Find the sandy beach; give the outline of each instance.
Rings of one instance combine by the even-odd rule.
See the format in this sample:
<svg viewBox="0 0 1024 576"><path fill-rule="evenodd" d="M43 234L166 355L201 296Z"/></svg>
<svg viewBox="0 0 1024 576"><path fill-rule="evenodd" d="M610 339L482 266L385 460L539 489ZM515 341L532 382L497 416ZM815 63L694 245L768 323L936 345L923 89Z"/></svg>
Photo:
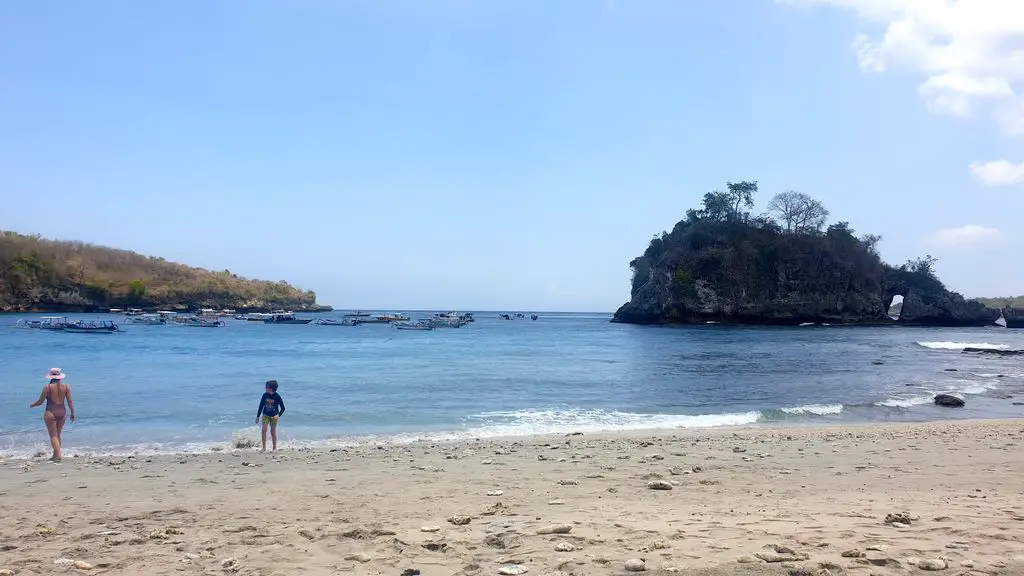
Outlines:
<svg viewBox="0 0 1024 576"><path fill-rule="evenodd" d="M0 574L50 574L71 571L96 574L300 574L413 575L622 574L633 571L691 574L903 574L937 569L942 574L1024 574L1024 420L819 428L680 430L653 434L579 435L318 450L283 450L274 457L249 450L232 450L200 455L69 458L57 466L44 460L6 460L0 466Z"/></svg>

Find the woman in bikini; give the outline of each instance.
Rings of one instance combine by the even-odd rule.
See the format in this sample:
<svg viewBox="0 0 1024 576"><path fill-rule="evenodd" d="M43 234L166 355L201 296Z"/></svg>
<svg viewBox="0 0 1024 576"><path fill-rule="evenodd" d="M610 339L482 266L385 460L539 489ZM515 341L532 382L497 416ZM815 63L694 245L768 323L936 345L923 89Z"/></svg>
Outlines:
<svg viewBox="0 0 1024 576"><path fill-rule="evenodd" d="M43 387L39 399L29 406L33 408L39 406L45 401L46 405L43 418L48 432L53 450L52 461L59 462L62 457L61 449L62 433L66 421L65 400L70 411L70 421L75 422L75 409L70 386L61 381L66 377L60 368L52 368L47 375L49 382Z"/></svg>

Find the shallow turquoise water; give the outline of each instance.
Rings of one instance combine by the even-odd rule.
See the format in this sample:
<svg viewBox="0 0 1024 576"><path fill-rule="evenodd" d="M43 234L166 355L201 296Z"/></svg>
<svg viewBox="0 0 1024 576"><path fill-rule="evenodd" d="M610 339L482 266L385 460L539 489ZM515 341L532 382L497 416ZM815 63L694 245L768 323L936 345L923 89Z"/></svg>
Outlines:
<svg viewBox="0 0 1024 576"><path fill-rule="evenodd" d="M399 439L497 436L557 432L778 423L783 424L1024 416L1009 396L1024 393L1024 361L1018 358L997 358L960 353L964 343L1024 348L1024 332L995 329L941 329L832 327L770 328L706 326L666 328L610 324L608 315L542 314L538 321L497 319L497 313L477 313L478 322L459 329L405 333L381 324L352 327L259 324L233 321L218 329L131 325L114 335L69 334L12 328L17 320L37 315L0 315L0 364L9 402L0 424L0 453L24 455L46 447L40 409L29 410L51 366L63 367L74 390L80 420L67 428L65 442L68 453L201 450L256 431L253 422L264 380L278 379L288 411L281 424L282 439L290 445L343 444L386 436ZM936 392L965 393L968 403L963 410L940 409L929 402ZM110 316L81 315L88 318L121 319Z"/></svg>

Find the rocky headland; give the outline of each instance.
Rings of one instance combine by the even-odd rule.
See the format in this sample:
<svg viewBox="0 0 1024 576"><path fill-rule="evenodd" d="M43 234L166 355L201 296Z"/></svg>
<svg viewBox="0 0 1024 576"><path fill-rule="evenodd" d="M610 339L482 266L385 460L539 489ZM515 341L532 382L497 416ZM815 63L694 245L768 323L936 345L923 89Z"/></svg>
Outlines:
<svg viewBox="0 0 1024 576"><path fill-rule="evenodd" d="M48 240L37 236L0 231L0 312L92 312L115 308L164 309L178 311L197 310L202 308L233 309L239 312L261 312L279 309L302 311L324 311L332 308L317 304L315 292L302 290L287 283L248 279L226 270L217 272L170 262L162 258L145 256L129 251L76 242Z"/></svg>
<svg viewBox="0 0 1024 576"><path fill-rule="evenodd" d="M727 191L706 193L700 209L692 209L668 232L654 236L645 252L629 263L633 273L630 301L617 310L612 321L641 324L704 324L709 323L777 325L828 324L943 326L954 327L992 325L1002 312L1009 327L1024 327L1024 309L993 309L946 288L934 271L935 258L926 256L895 267L883 261L877 250L879 235L857 235L846 221L825 226L829 213L819 201L794 191L775 196L769 205L770 214L754 216L744 209L753 207L757 182L728 183Z"/></svg>

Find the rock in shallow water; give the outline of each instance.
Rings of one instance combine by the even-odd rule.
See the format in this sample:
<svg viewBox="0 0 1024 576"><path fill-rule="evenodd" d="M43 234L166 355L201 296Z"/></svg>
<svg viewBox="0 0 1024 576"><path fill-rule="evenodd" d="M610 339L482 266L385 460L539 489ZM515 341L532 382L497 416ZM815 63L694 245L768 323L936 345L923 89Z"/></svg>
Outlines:
<svg viewBox="0 0 1024 576"><path fill-rule="evenodd" d="M961 398L948 394L937 394L933 400L935 405L956 408L965 406L965 401Z"/></svg>

